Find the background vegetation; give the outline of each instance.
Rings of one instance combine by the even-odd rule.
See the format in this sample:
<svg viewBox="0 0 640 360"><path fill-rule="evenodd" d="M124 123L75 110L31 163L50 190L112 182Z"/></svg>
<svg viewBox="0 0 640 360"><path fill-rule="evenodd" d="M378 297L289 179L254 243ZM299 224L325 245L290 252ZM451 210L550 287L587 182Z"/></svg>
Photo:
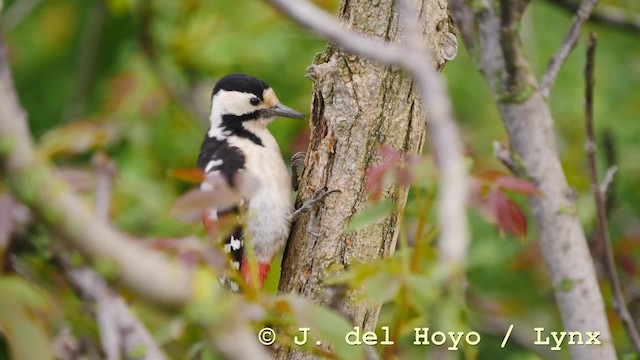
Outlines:
<svg viewBox="0 0 640 360"><path fill-rule="evenodd" d="M204 234L199 225L184 225L168 215L175 199L194 185L177 177L173 170L194 167L207 122L210 91L217 78L231 72L250 73L267 81L277 92L282 103L308 113L311 85L304 77L306 67L326 43L259 1L123 1L22 0L5 2L4 27L14 79L33 132L43 155L52 158L90 199L84 181L91 178L90 160L95 152L104 151L118 166L110 216L115 226L142 237L173 238ZM488 221L475 210L470 210L473 237L468 270L470 292L467 328L484 336L476 354L482 359L522 359L559 356L531 346L527 336L535 326L560 329L551 286L539 251L534 228L517 238ZM637 265L640 242L640 173L640 86L640 32L590 24L588 28L598 33L599 45L596 62L595 114L602 169L616 163L619 169L611 194L610 227L623 284L635 316L640 315ZM493 178L496 171L507 174L493 155L492 141L508 142L491 95L465 49L443 69L472 164L472 173L480 178ZM584 41L580 43L561 71L550 100L556 123L562 160L571 185L577 190L578 211L588 233L595 225L595 215L584 153L583 88ZM53 339L67 326L77 338L95 338L97 329L91 318L81 311L81 304L50 260L48 234L35 223L21 231L35 246L35 251L19 252L19 262L41 300L47 303L45 326ZM378 324L401 325L408 330L399 335L409 340L412 326L428 326L429 315L446 309L447 297L401 290L387 291L394 278L394 259L401 263L402 251L380 268L365 271L372 299L387 301ZM571 19L568 12L545 1L535 0L528 9L522 31L529 60L539 76L565 34ZM170 356L188 359L198 336L162 311L134 301L133 307ZM424 222L428 230L421 233L428 240L435 230L429 204L433 190L433 179L417 177L406 217L404 241L414 243L417 224ZM292 120L280 120L271 126L285 157L307 148L308 125ZM632 353L622 327L611 309L610 321L619 354ZM525 339L502 350L499 345L505 330L512 322ZM640 14L640 4L631 0L605 1ZM266 291L276 293L278 269L274 267ZM410 300L423 294L431 307L422 310ZM336 9L337 1L316 1L325 9ZM510 193L509 197L526 209L524 196ZM0 341L0 358L8 358L7 342ZM1 293L2 298L19 297L13 290ZM610 305L609 288L603 280L602 289ZM428 269L429 250L425 250L423 268ZM407 355L423 351L406 346ZM593 248L593 254L597 257L602 250Z"/></svg>

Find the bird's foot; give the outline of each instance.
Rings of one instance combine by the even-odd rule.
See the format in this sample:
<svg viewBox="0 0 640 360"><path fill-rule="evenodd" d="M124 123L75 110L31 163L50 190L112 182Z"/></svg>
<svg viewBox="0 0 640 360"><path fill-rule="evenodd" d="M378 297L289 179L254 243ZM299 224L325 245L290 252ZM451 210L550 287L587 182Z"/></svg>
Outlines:
<svg viewBox="0 0 640 360"><path fill-rule="evenodd" d="M325 187L324 187L315 191L311 199L302 204L299 208L294 211L291 218L294 223L303 213L308 212L310 213L309 220L307 224L307 232L314 236L319 237L321 233L314 228L315 221L317 216L316 212L316 208L318 203L323 200L329 195L333 193L340 193L340 190L329 190Z"/></svg>

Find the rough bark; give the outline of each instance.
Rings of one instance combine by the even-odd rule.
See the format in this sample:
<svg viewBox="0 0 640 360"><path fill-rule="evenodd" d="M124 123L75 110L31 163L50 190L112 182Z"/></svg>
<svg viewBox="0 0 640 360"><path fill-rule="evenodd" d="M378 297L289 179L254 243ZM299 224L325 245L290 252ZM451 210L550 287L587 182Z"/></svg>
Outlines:
<svg viewBox="0 0 640 360"><path fill-rule="evenodd" d="M576 205L562 167L555 139L553 119L548 104L538 89L538 85L522 50L516 27L506 29L489 1L482 1L476 10L475 19L477 26L477 36L466 37L465 41L477 38L478 42L466 46L478 49L478 64L486 79L496 100L510 139L512 151L521 159L527 174L544 194L530 198L532 212L535 219L544 258L554 286L556 299L566 331L600 332L601 346L570 345L571 356L576 359L615 359L616 356L596 275L583 230L576 213ZM473 10L462 0L452 0L452 10L454 17L462 28L472 26L473 17L468 16ZM508 63L512 65L515 82L510 88L507 83ZM511 59L504 47L508 41L512 45Z"/></svg>
<svg viewBox="0 0 640 360"><path fill-rule="evenodd" d="M406 202L408 187L395 185L384 189L383 198L392 199L396 205L394 212L379 222L359 231L346 233L350 219L367 206L368 195L365 188L366 168L380 160L376 155L376 150L381 143L400 151L410 153L420 153L424 143L426 123L418 95L410 77L396 68L374 63L364 58L348 54L330 44L316 58L309 70L309 76L314 83L311 116L311 138L308 150L297 204L310 199L315 190L325 187L342 191L326 198L319 208L313 221L313 231L308 231L309 215L304 215L294 224L284 257L280 291L298 293L321 304L329 304L332 292L321 283L333 274L339 273L358 263L368 263L379 258L389 256L395 249L401 214ZM394 42L400 41L397 2L386 0L372 2L364 0L343 0L340 7L340 19L355 31ZM418 5L425 42L439 68L444 64L441 48L452 30L445 1L421 0ZM355 324L369 330L375 327L381 304L364 304L357 302L355 293L349 293L342 301L342 307ZM297 357L283 349L278 358Z"/></svg>

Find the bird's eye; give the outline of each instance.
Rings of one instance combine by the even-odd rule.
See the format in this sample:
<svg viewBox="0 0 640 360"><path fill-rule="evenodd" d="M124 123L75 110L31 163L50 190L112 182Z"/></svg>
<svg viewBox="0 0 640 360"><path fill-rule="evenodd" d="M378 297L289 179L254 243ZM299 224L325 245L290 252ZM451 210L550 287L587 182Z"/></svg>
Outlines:
<svg viewBox="0 0 640 360"><path fill-rule="evenodd" d="M255 97L254 97L250 99L250 104L254 106L257 106L260 102L259 98Z"/></svg>

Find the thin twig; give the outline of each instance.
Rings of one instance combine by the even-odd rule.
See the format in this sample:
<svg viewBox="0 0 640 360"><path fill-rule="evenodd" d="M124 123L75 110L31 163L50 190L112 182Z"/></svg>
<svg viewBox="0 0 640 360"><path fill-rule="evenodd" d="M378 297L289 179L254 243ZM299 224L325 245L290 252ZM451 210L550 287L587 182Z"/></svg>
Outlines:
<svg viewBox="0 0 640 360"><path fill-rule="evenodd" d="M337 21L333 16L306 0L299 0L295 1L285 0L269 0L270 3L285 13L291 18L300 24L332 41L336 42L342 48L348 51L381 63L394 65L398 65L402 63L404 59L404 54L401 47L390 43L363 35L352 31L343 24Z"/></svg>
<svg viewBox="0 0 640 360"><path fill-rule="evenodd" d="M573 22L561 45L549 62L540 83L540 91L544 98L548 98L557 76L562 65L576 44L579 37L581 28L592 12L598 0L584 0L573 19Z"/></svg>
<svg viewBox="0 0 640 360"><path fill-rule="evenodd" d="M4 14L0 15L6 19L3 24L4 32L9 33L19 25L43 0L23 0L14 2L12 6L8 8ZM0 4L0 13L2 10L2 4Z"/></svg>
<svg viewBox="0 0 640 360"><path fill-rule="evenodd" d="M109 220L109 214L111 207L111 197L114 179L116 172L115 164L110 160L104 152L99 152L92 158L92 163L95 169L96 176L95 185L95 193L94 200L97 217L103 221L108 222Z"/></svg>
<svg viewBox="0 0 640 360"><path fill-rule="evenodd" d="M518 35L518 25L528 1L500 0L500 11L501 31L500 42L505 62L506 75L505 84L506 93L512 93L518 90L521 82L519 81L520 71L520 47Z"/></svg>
<svg viewBox="0 0 640 360"><path fill-rule="evenodd" d="M430 142L440 167L439 186L437 202L438 219L440 231L438 242L439 260L443 265L459 270L465 267L469 242L468 225L466 215L466 201L468 190L468 185L464 162L463 147L458 129L452 114L451 105L444 82L438 76L428 56L429 52L424 47L417 25L417 12L408 0L400 1L400 15L406 34L403 53L404 61L401 65L412 75L421 94L422 104L429 114L428 131Z"/></svg>
<svg viewBox="0 0 640 360"><path fill-rule="evenodd" d="M640 32L640 14L627 9L606 4L602 4L595 8L589 20L590 22L594 22L636 32ZM574 14L580 5L578 1L568 0L546 0L551 3L557 5Z"/></svg>
<svg viewBox="0 0 640 360"><path fill-rule="evenodd" d="M596 162L596 149L593 113L594 66L595 50L597 43L596 37L594 33L590 33L587 44L587 60L585 70L586 87L585 102L585 118L587 138L586 152L587 152L589 170L592 184L592 189L597 211L597 217L598 225L597 234L605 253L604 259L606 271L612 287L614 303L613 305L617 313L625 327L636 352L640 355L640 334L630 313L625 299L615 265L611 243L608 230L608 223L605 204L605 198L603 190L599 183ZM613 174L606 177L612 178Z"/></svg>
<svg viewBox="0 0 640 360"><path fill-rule="evenodd" d="M521 170L519 165L513 157L511 152L503 144L498 141L494 141L493 143L494 157L499 160L502 164L510 170L512 174L519 177L524 175Z"/></svg>

